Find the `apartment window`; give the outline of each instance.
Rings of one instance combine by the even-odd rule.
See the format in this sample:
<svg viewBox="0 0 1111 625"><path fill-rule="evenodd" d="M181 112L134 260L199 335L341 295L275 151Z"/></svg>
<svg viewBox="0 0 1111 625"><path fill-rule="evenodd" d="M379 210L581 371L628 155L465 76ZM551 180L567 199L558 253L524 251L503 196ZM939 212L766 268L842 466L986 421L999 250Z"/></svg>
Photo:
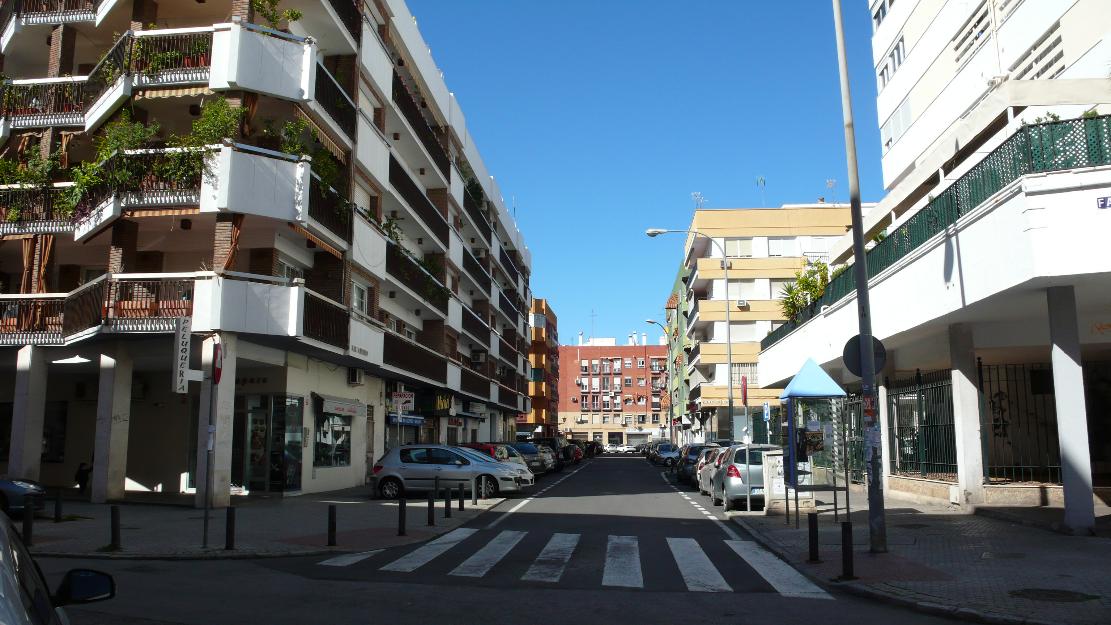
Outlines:
<svg viewBox="0 0 1111 625"><path fill-rule="evenodd" d="M638 396L637 400L637 404L640 406L645 406L646 404L646 400L645 396Z"/></svg>
<svg viewBox="0 0 1111 625"><path fill-rule="evenodd" d="M890 5L893 4L894 0L889 1L887 0L880 0L880 1L873 16L874 29L877 29L887 16L887 12Z"/></svg>
<svg viewBox="0 0 1111 625"><path fill-rule="evenodd" d="M660 423L660 414L658 413L654 413L651 415L652 419L652 424L656 424Z"/></svg>
<svg viewBox="0 0 1111 625"><path fill-rule="evenodd" d="M581 360L580 368L580 372L584 374L588 373L588 364L589 364L587 360Z"/></svg>
<svg viewBox="0 0 1111 625"><path fill-rule="evenodd" d="M731 300L748 299L757 299L756 282L754 279L746 279L742 280L730 280L728 285L727 294L727 299Z"/></svg>
<svg viewBox="0 0 1111 625"><path fill-rule="evenodd" d="M770 279L771 293L771 297L774 299L782 299L784 291L788 286L793 285L795 281L792 279Z"/></svg>
<svg viewBox="0 0 1111 625"><path fill-rule="evenodd" d="M417 341L417 335L415 330L407 326L406 326L403 331L404 336L411 341Z"/></svg>
<svg viewBox="0 0 1111 625"><path fill-rule="evenodd" d="M586 410L588 405L589 400L589 396L583 393L580 397L580 405L582 410Z"/></svg>
<svg viewBox="0 0 1111 625"><path fill-rule="evenodd" d="M630 396L625 396L623 401L625 405L632 405L634 399Z"/></svg>
<svg viewBox="0 0 1111 625"><path fill-rule="evenodd" d="M887 120L881 127L881 141L884 152L890 149L901 137L909 128L912 123L912 115L908 98L901 103Z"/></svg>
<svg viewBox="0 0 1111 625"><path fill-rule="evenodd" d="M602 407L603 411L611 411L610 397L605 395L602 399Z"/></svg>
<svg viewBox="0 0 1111 625"><path fill-rule="evenodd" d="M652 358L651 361L651 370L656 373L662 372L664 369L664 363L662 359Z"/></svg>
<svg viewBox="0 0 1111 625"><path fill-rule="evenodd" d="M751 321L745 322L734 322L730 324L730 342L745 342L758 340L756 333L756 322Z"/></svg>
<svg viewBox="0 0 1111 625"><path fill-rule="evenodd" d="M637 423L640 424L645 424L647 421L647 416L643 414L637 416Z"/></svg>
<svg viewBox="0 0 1111 625"><path fill-rule="evenodd" d="M617 396L614 400L613 410L618 411L622 411L622 396Z"/></svg>
<svg viewBox="0 0 1111 625"><path fill-rule="evenodd" d="M600 365L599 360L591 360L591 373L595 375L599 373Z"/></svg>
<svg viewBox="0 0 1111 625"><path fill-rule="evenodd" d="M283 277L289 279L303 279L304 275L304 269L284 257L279 257L276 264L276 273L278 277Z"/></svg>
<svg viewBox="0 0 1111 625"><path fill-rule="evenodd" d="M370 315L370 304L372 291L366 286L356 281L352 281L352 308L358 312L366 315Z"/></svg>
<svg viewBox="0 0 1111 625"><path fill-rule="evenodd" d="M790 257L799 255L797 249L797 239L794 237L771 237L768 239L769 249L769 256L777 257L781 257L785 256Z"/></svg>
<svg viewBox="0 0 1111 625"><path fill-rule="evenodd" d="M632 367L632 359L630 358L625 358L624 361L624 365L627 369Z"/></svg>
<svg viewBox="0 0 1111 625"><path fill-rule="evenodd" d="M591 377L591 388L592 392L598 392L600 383L599 378Z"/></svg>
<svg viewBox="0 0 1111 625"><path fill-rule="evenodd" d="M632 378L630 377L625 377L624 380L624 386L627 387L631 387L632 385Z"/></svg>
<svg viewBox="0 0 1111 625"><path fill-rule="evenodd" d="M611 364L609 360L603 360L601 364L602 364L602 374L611 374Z"/></svg>
<svg viewBox="0 0 1111 625"><path fill-rule="evenodd" d="M613 382L612 389L616 391L617 391L621 389L621 378L619 377L615 377L613 378Z"/></svg>
<svg viewBox="0 0 1111 625"><path fill-rule="evenodd" d="M637 361L637 368L643 369L645 366L645 359L643 358L638 358Z"/></svg>
<svg viewBox="0 0 1111 625"><path fill-rule="evenodd" d="M646 385L646 379L643 377L638 377L637 380L637 385L641 387L647 386Z"/></svg>
<svg viewBox="0 0 1111 625"><path fill-rule="evenodd" d="M605 377L601 379L601 390L607 392L610 390L610 377Z"/></svg>
<svg viewBox="0 0 1111 625"><path fill-rule="evenodd" d="M725 239L725 252L726 256L731 258L736 257L747 258L752 256L753 248L753 242L751 238L738 238L734 239Z"/></svg>
<svg viewBox="0 0 1111 625"><path fill-rule="evenodd" d="M737 385L741 384L742 376L746 377L748 386L758 386L757 367L757 363L733 363L731 368L732 374L733 384Z"/></svg>
<svg viewBox="0 0 1111 625"><path fill-rule="evenodd" d="M609 422L609 415L603 414L602 417L602 424L608 424Z"/></svg>

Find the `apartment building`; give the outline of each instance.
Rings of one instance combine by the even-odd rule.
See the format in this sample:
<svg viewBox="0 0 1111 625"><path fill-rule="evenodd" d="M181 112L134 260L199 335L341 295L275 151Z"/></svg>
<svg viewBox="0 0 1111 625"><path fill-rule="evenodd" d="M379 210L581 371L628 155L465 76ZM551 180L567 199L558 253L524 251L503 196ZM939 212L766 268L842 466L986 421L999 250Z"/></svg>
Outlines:
<svg viewBox="0 0 1111 625"><path fill-rule="evenodd" d="M546 436L556 435L557 427L556 409L559 401L558 383L559 377L559 352L557 316L546 299L533 299L530 308L530 321L531 341L529 345L528 358L531 370L529 381L529 397L531 401L531 412L517 416L517 431Z"/></svg>
<svg viewBox="0 0 1111 625"><path fill-rule="evenodd" d="M5 76L0 107L0 198L5 218L0 227L0 424L6 475L68 487L80 462L91 462L93 501L120 499L128 489L193 494L202 503L211 477L214 504L227 505L232 493L304 493L365 484L374 460L396 443L511 438L518 413L527 412L527 318L530 254L476 148L461 112L403 0L284 0L277 16L245 0L75 0L62 3L5 2L0 12L0 48Z"/></svg>
<svg viewBox="0 0 1111 625"><path fill-rule="evenodd" d="M604 444L639 444L668 437L665 400L667 348L664 344L648 345L646 334L631 334L627 345L618 345L614 338L593 338L583 344L559 346L559 356L562 366L559 378L558 430L570 438L599 441Z"/></svg>
<svg viewBox="0 0 1111 625"><path fill-rule="evenodd" d="M745 427L763 426L763 403L778 407L779 386L763 385L756 366L761 339L785 321L779 300L784 290L810 262L827 260L830 247L850 225L848 205L820 203L773 208L696 210L688 230L705 236L689 235L684 252L684 265L680 279L685 287L675 293L683 301L685 366L680 370L686 390L688 416L681 422L686 439L700 441L737 438ZM734 398L734 416L728 414L730 379ZM750 423L744 421L745 385Z"/></svg>
<svg viewBox="0 0 1111 625"><path fill-rule="evenodd" d="M1093 527L1093 491L1111 486L1111 446L1107 445L1111 410L1111 338L1106 312L1111 309L1111 259L1105 251L1111 216L1111 80L1111 14L1100 0L987 0L968 2L871 0L875 27L872 40L879 90L877 98L886 197L864 215L867 238L886 235L867 252L873 332L887 347L886 367L879 377L879 427L884 447L884 477L887 488L961 504L1064 505L1064 525L1082 533ZM851 270L833 280L818 302L764 340L759 369L762 380L780 385L810 356L847 383L840 354L845 341L856 332L855 286ZM831 249L834 262L854 262L846 236Z"/></svg>

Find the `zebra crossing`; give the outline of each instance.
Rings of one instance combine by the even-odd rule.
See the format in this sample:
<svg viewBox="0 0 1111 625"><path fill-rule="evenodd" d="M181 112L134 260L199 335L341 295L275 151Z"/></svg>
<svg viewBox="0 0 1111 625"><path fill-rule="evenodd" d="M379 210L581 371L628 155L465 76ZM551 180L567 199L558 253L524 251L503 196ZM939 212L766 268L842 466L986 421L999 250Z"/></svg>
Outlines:
<svg viewBox="0 0 1111 625"><path fill-rule="evenodd" d="M691 592L722 593L759 590L796 598L833 599L830 595L782 561L750 541L727 539L700 540L688 537L608 535L598 536L561 532L548 534L519 530L483 530L461 527L413 549L403 548L338 556L316 563L328 567L366 567L370 573L396 581L398 577L442 584L450 579L480 581L494 578L500 582L521 582L548 585L587 584L609 589L685 590Z"/></svg>

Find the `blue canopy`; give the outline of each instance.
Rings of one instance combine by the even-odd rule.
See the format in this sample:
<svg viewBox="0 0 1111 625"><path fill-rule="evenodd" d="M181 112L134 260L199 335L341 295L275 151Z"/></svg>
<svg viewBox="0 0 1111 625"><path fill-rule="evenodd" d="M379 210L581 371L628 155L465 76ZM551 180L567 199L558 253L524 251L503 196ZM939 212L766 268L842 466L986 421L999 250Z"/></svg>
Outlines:
<svg viewBox="0 0 1111 625"><path fill-rule="evenodd" d="M791 398L819 398L842 397L846 396L846 392L812 359L808 359L803 366L779 396L781 400Z"/></svg>

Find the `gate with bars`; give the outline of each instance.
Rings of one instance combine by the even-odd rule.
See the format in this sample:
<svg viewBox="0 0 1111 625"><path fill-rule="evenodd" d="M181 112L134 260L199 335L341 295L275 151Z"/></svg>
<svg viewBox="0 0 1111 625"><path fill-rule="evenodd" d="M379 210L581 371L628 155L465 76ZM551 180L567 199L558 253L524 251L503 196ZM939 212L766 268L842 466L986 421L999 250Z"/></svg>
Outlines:
<svg viewBox="0 0 1111 625"><path fill-rule="evenodd" d="M889 448L889 466L891 475L925 478L951 482L957 481L957 459L956 455L951 373L948 369L926 373L916 372L914 379L884 383L887 389Z"/></svg>

